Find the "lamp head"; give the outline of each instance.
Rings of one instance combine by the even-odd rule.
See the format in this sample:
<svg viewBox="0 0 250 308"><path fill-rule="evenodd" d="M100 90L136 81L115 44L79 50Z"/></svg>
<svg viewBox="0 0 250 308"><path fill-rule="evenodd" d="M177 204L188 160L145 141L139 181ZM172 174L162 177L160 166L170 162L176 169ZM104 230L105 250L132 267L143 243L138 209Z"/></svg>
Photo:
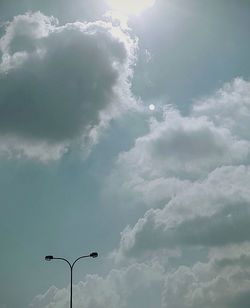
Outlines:
<svg viewBox="0 0 250 308"><path fill-rule="evenodd" d="M91 252L89 256L93 258L94 258L98 257L98 253L96 252L92 252L92 254Z"/></svg>
<svg viewBox="0 0 250 308"><path fill-rule="evenodd" d="M46 257L45 255L45 259L46 261L50 261L55 258L51 255L47 255Z"/></svg>

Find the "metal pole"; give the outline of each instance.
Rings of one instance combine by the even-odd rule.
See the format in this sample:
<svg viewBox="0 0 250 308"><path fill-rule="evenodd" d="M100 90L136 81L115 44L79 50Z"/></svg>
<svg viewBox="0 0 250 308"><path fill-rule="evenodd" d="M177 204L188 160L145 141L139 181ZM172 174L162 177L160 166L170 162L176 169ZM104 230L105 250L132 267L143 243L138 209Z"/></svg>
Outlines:
<svg viewBox="0 0 250 308"><path fill-rule="evenodd" d="M72 291L73 277L73 266L70 267L71 272L70 287L70 308L72 308Z"/></svg>
<svg viewBox="0 0 250 308"><path fill-rule="evenodd" d="M73 270L75 263L79 260L83 258L87 258L90 257L95 258L99 255L98 254L97 252L92 252L91 254L82 256L78 258L71 264L67 259L63 258L54 257L50 255L45 257L45 260L50 261L54 259L62 260L66 262L69 265L70 269L70 308L72 308L73 297L72 293L73 285Z"/></svg>

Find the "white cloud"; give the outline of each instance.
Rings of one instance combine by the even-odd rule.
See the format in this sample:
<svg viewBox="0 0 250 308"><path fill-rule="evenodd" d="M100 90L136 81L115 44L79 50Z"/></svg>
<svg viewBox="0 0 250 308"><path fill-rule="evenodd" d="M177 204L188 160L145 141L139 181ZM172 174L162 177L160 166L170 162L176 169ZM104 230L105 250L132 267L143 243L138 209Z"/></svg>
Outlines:
<svg viewBox="0 0 250 308"><path fill-rule="evenodd" d="M109 179L106 193L119 200L128 200L131 204L143 202L147 208L163 206L173 197L180 192L187 189L196 180L203 179L212 171L219 167L244 164L248 164L250 144L248 134L250 107L250 83L238 78L207 98L195 103L190 114L183 116L176 110L171 107L163 107L163 117L161 121L152 118L149 133L136 139L134 146L129 151L121 153ZM131 198L138 201L133 202Z"/></svg>
<svg viewBox="0 0 250 308"><path fill-rule="evenodd" d="M249 140L245 139L235 131L232 132L231 127L225 125L222 119L221 124L215 123L211 117L206 117L205 113L201 115L193 114L184 117L180 115L178 111L168 108L164 112L163 121L152 119L150 127L150 132L146 135L136 139L134 147L127 152L121 153L107 182L106 195L110 194L117 199L117 203L120 200L127 200L129 204L144 203L147 208L163 207L167 203L175 196L191 187L194 181L203 179L211 172L217 168L225 166L236 166L242 164L248 164L250 145ZM237 104L241 105L241 99Z"/></svg>
<svg viewBox="0 0 250 308"><path fill-rule="evenodd" d="M73 287L74 301L74 307L79 308L90 308L94 307L103 308L109 307L113 308L118 307L120 308L127 307L132 304L141 307L146 307L150 308L153 305L157 306L160 300L159 296L161 292L161 287L163 284L163 269L158 263L152 263L148 265L144 264L134 264L126 268L117 270L112 270L105 278L95 275L87 275L85 282L80 282ZM60 290L52 286L45 294L39 295L34 299L30 306L36 308L64 308L68 307L69 292L65 289Z"/></svg>
<svg viewBox="0 0 250 308"><path fill-rule="evenodd" d="M250 140L249 134L250 124L250 82L245 80L241 78L237 78L231 82L226 84L213 95L207 98L197 101L194 105L192 111L192 115L197 117L201 116L205 116L214 122L216 125L228 128L234 135L238 136L242 139Z"/></svg>
<svg viewBox="0 0 250 308"><path fill-rule="evenodd" d="M230 130L226 128L215 126L213 122L208 120L204 117L183 117L176 111L169 110L166 114L163 122L154 121L151 125L151 130L149 134L137 139L134 147L128 152L122 154L119 158L118 163L122 168L127 169L127 167L134 172L144 178L150 178L152 179L162 177L168 178L173 177L188 179L194 179L198 177L206 175L217 167L225 165L237 164L245 161L249 152L250 145L247 141L241 140L231 134Z"/></svg>
<svg viewBox="0 0 250 308"><path fill-rule="evenodd" d="M120 154L108 183L110 194L113 187L122 200L131 198L133 205L139 200L145 204L147 211L134 225L129 225L122 231L119 247L111 254L119 264L157 259L167 270L164 276L165 284L162 296L162 308L196 308L200 307L211 308L232 308L249 306L250 292L249 284L250 274L250 258L249 254L250 232L249 222L250 218L250 195L249 136L250 92L249 83L239 78L225 86L210 97L195 103L189 115L183 116L176 110L169 108L161 121L153 119L148 134L137 139L132 149ZM166 257L164 261L159 255Z"/></svg>
<svg viewBox="0 0 250 308"><path fill-rule="evenodd" d="M73 286L73 295L74 307L78 308L107 307L148 307L177 308L181 307L188 308L196 308L200 307L211 308L229 308L248 307L250 290L249 284L250 274L250 263L249 244L238 244L225 248L217 248L217 251L212 252L206 262L199 262L192 266L187 266L181 265L167 271L156 261L146 264L135 263L127 267L111 270L107 276L103 277L96 275L87 275L85 280ZM46 292L35 297L30 305L31 308L64 308L68 307L69 295L69 289L59 289L53 286L46 291Z"/></svg>
<svg viewBox="0 0 250 308"><path fill-rule="evenodd" d="M51 161L55 161L61 158L68 150L69 144L65 142L66 143L60 143L51 145L51 144L45 141L38 141L32 140L32 143L24 139L13 137L2 137L0 144L0 153L2 158L6 157L10 159L14 158L21 159L33 159L38 160L44 163L47 163Z"/></svg>
<svg viewBox="0 0 250 308"><path fill-rule="evenodd" d="M144 217L140 218L133 228L128 227L122 232L120 246L114 255L118 261L128 257L137 257L148 252L156 252L160 249L174 249L177 247L182 248L188 246L203 246L207 247L222 246L234 243L239 243L250 240L250 230L248 222L250 218L250 193L248 185L250 178L250 167L241 166L239 167L226 167L218 168L208 176L208 178L202 181L193 183L189 188L180 192L168 202L163 209L151 209L147 211Z"/></svg>
<svg viewBox="0 0 250 308"><path fill-rule="evenodd" d="M39 157L38 148L41 148L41 157L46 155L42 149L45 143L50 152L58 152L55 147L67 148L71 142L77 139L88 140L89 144L97 141L101 128L105 127L111 118L131 107L134 103L130 88L130 80L132 76L135 57L136 42L125 32L109 23L102 22L84 23L77 22L58 27L56 20L39 13L29 14L17 16L7 25L5 34L0 41L0 47L3 55L0 67L0 134L3 146L8 147L4 140L11 139L17 139L16 150L25 153L32 151L37 153L36 157ZM28 143L29 150L25 150Z"/></svg>
<svg viewBox="0 0 250 308"><path fill-rule="evenodd" d="M248 247L235 246L230 249L235 251L234 255L228 257L228 250L220 249L220 257L211 257L207 263L198 263L192 267L182 266L172 273L170 273L166 276L165 285L165 289L163 293L163 307L177 308L181 307L186 308L196 308L200 307L211 308L236 308L240 307L244 308L249 306L250 290L249 284L250 274L249 250L249 244ZM243 253L241 248L245 251ZM238 248L240 252L237 253Z"/></svg>

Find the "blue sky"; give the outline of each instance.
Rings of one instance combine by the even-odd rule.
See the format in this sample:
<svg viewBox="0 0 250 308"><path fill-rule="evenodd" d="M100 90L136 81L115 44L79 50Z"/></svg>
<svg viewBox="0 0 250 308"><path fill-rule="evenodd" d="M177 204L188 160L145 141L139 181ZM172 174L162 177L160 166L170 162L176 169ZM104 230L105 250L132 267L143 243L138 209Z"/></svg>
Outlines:
<svg viewBox="0 0 250 308"><path fill-rule="evenodd" d="M72 259L95 250L99 252L100 258L83 260L76 265L74 280L74 307L96 308L109 307L129 308L133 307L192 308L240 308L248 307L250 292L249 286L250 272L249 236L250 202L250 140L249 136L250 110L249 53L250 1L156 0L151 3L141 0L138 14L131 14L132 8L116 1L116 6L111 6L112 0L76 0L70 1L2 0L0 4L0 199L1 213L0 217L1 269L0 308L68 308L68 292L69 274L65 264L56 262L45 263L44 256L48 254Z"/></svg>

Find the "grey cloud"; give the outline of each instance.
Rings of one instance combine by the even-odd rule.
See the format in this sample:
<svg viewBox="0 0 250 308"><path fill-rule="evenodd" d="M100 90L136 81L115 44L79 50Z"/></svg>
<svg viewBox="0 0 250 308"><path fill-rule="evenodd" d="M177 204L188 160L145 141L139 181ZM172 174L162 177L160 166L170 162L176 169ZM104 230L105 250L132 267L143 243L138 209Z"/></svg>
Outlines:
<svg viewBox="0 0 250 308"><path fill-rule="evenodd" d="M189 115L183 116L170 106L163 107L163 115L161 120L152 119L149 133L136 139L135 144L129 151L120 154L109 180L108 189L112 195L112 189L118 200L130 195L138 202L145 204L147 208L152 207L164 206L173 197L192 185L193 181L202 179L218 167L243 164L248 164L250 156L249 154L250 146L248 134L249 129L250 97L249 82L238 78L225 85L219 90L208 97L195 103ZM128 202L133 203L129 198Z"/></svg>
<svg viewBox="0 0 250 308"><path fill-rule="evenodd" d="M160 298L163 281L163 275L164 271L162 267L156 263L150 264L134 264L125 268L110 271L106 277L102 277L97 275L88 275L84 281L80 281L77 285L74 285L74 306L78 308L82 307L86 308L90 308L94 307L99 308L109 307L113 308L117 307L122 308L128 307L136 305L138 307L150 307L160 305ZM68 307L68 291L65 289L58 289L52 286L48 291L35 297L30 306L36 308L42 308L49 307L51 308Z"/></svg>
<svg viewBox="0 0 250 308"><path fill-rule="evenodd" d="M241 243L249 240L250 196L247 183L249 182L249 167L225 167L218 169L209 175L207 179L199 183L195 183L174 197L167 203L163 209L150 209L146 213L132 228L128 227L122 232L120 246L115 255L118 261L128 257L137 257L148 252L152 252L162 249L166 249L171 250L177 247L181 249L187 246L217 247L228 245L234 243Z"/></svg>
<svg viewBox="0 0 250 308"><path fill-rule="evenodd" d="M1 46L4 54L2 59L0 76L1 80L0 89L0 135L9 136L26 140L44 141L50 144L55 144L68 142L83 135L101 123L106 112L105 119L111 118L115 108L121 109L127 98L128 105L131 98L126 96L129 92L129 77L131 72L129 68L133 54L133 41L124 33L117 29L120 33L119 37L114 35L112 26L103 22L84 24L79 22L58 27L54 24L55 20L39 13L22 16L17 16L7 27L5 36L1 40Z"/></svg>
<svg viewBox="0 0 250 308"><path fill-rule="evenodd" d="M195 102L192 109L192 115L196 116L205 116L209 119L213 121L216 125L221 126L227 127L232 133L242 139L249 140L250 106L250 82L241 78L237 78L231 82L227 83L213 95Z"/></svg>
<svg viewBox="0 0 250 308"><path fill-rule="evenodd" d="M176 307L195 308L201 307L210 308L226 308L247 307L250 291L248 282L250 275L249 267L247 268L238 263L236 266L233 264L222 271L218 271L218 267L214 267L215 261L212 257L207 263L198 263L192 267L186 267L182 266L172 273L166 274L165 289L163 293L163 307L178 308ZM226 255L227 251L221 251L223 256L221 260L227 256ZM235 248L237 251L237 246Z"/></svg>
<svg viewBox="0 0 250 308"><path fill-rule="evenodd" d="M245 255L243 254L236 258L231 257L227 257L219 259L214 261L214 264L215 268L219 269L223 269L227 267L238 266L249 268L250 268L250 257L249 255Z"/></svg>
<svg viewBox="0 0 250 308"><path fill-rule="evenodd" d="M189 245L212 246L221 246L233 243L248 241L250 240L250 229L249 222L250 216L249 205L235 204L233 205L228 205L223 209L210 217L199 217L183 222L178 226L176 228L166 232L166 246L171 245Z"/></svg>
<svg viewBox="0 0 250 308"><path fill-rule="evenodd" d="M133 148L127 152L121 153L115 167L114 180L118 175L123 175L124 184L120 187L125 191L128 187L135 194L141 193L144 197L153 194L151 201L151 208L133 227L129 226L122 232L120 246L115 253L117 260L142 255L148 252L160 249L171 249L177 247L192 246L214 247L249 241L249 229L248 225L250 197L248 184L249 180L249 141L242 132L240 125L247 128L247 122L250 93L248 82L241 79L236 79L208 98L196 103L189 116L181 116L179 112L171 108L167 108L162 121L152 120L149 134L137 139Z"/></svg>
<svg viewBox="0 0 250 308"><path fill-rule="evenodd" d="M231 134L230 130L226 128L214 125L213 121L209 121L204 117L183 117L176 111L168 110L163 121L159 122L155 121L151 126L151 130L149 134L137 139L134 147L129 151L121 154L118 163L118 168L122 169L124 164L126 167L124 171L127 174L131 169L131 178L135 173L145 179L153 179L161 177L167 178L174 177L181 179L196 179L206 175L217 167L225 165L237 164L246 161L249 153L250 145L247 141L238 138Z"/></svg>
<svg viewBox="0 0 250 308"><path fill-rule="evenodd" d="M250 225L249 227L250 214L249 205L234 204L233 206L228 205L220 211L211 216L199 216L192 219L188 219L174 226L168 227L167 222L162 221L161 223L155 219L155 211L150 211L145 215L144 220L139 220L134 230L128 229L124 232L122 240L129 237L131 247L124 247L124 252L129 256L136 257L145 252L163 249L173 249L177 247L185 248L186 246L219 247L234 243L241 243L250 240ZM130 237L127 233L131 232Z"/></svg>

